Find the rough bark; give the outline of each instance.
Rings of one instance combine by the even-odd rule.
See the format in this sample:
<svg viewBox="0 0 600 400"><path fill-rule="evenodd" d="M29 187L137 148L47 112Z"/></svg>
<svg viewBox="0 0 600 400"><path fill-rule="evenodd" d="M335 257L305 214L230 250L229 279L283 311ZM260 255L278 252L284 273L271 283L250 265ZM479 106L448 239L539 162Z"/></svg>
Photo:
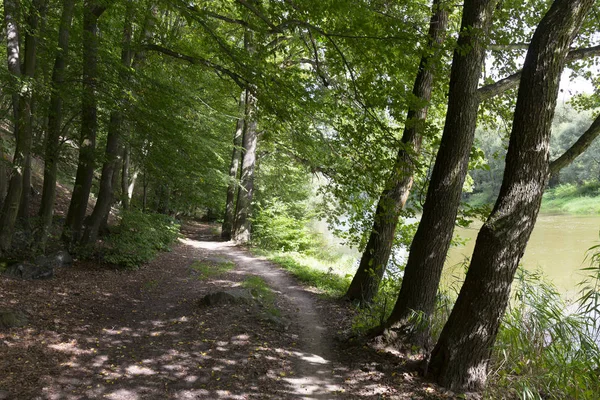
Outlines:
<svg viewBox="0 0 600 400"><path fill-rule="evenodd" d="M239 165L240 163L241 149L244 127L245 103L246 91L241 93L239 105L240 109L240 116L237 121L233 141L232 159L231 160L229 172L229 182L227 190L225 215L224 218L221 235L222 239L228 241L232 239L232 232L235 215L235 203L238 185Z"/></svg>
<svg viewBox="0 0 600 400"><path fill-rule="evenodd" d="M93 0L85 1L83 23L83 81L81 127L80 146L78 164L75 183L68 211L63 235L65 240L73 244L79 240L86 212L92 184L95 162L96 133L98 128L96 91L98 67L98 20L105 8L97 5Z"/></svg>
<svg viewBox="0 0 600 400"><path fill-rule="evenodd" d="M70 31L73 17L75 0L64 0L58 38L58 48L55 59L52 75L52 89L48 114L48 128L45 146L44 180L43 182L42 197L39 214L41 220L40 239L41 248L44 248L52 221L56 191L57 171L60 146L60 138L63 115L63 92L65 85L66 68L68 63Z"/></svg>
<svg viewBox="0 0 600 400"><path fill-rule="evenodd" d="M415 312L427 318L432 313L444 263L451 241L475 131L479 101L477 90L485 55L484 44L497 0L465 0L460 33L457 48L454 53L451 71L448 106L444 131L429 185L421 221L412 243L399 295L391 315L386 323L388 327L400 322L406 323ZM416 337L427 338L426 332Z"/></svg>
<svg viewBox="0 0 600 400"><path fill-rule="evenodd" d="M554 114L560 79L569 46L594 2L593 0L555 0L547 14L543 18L535 32L525 60L506 160L506 168L499 196L491 214L479 233L466 279L450 317L432 354L429 369L430 375L442 385L454 389L480 389L485 383L488 363L501 320L508 302L513 278L535 223L549 175L549 152L551 125Z"/></svg>
<svg viewBox="0 0 600 400"><path fill-rule="evenodd" d="M0 217L0 252L7 251L11 246L19 205L23 181L23 170L26 159L29 155L31 140L26 137L26 122L28 118L26 103L27 94L21 90L21 54L19 44L19 30L17 19L18 3L14 0L4 0L4 18L7 42L7 58L8 70L11 77L11 92L13 116L13 130L16 142L7 194L5 199Z"/></svg>
<svg viewBox="0 0 600 400"><path fill-rule="evenodd" d="M82 244L92 244L97 240L100 229L103 223L107 218L111 208L114 196L113 176L116 172L122 152L121 139L121 132L123 120L123 108L126 106L124 96L119 102L115 110L111 111L105 154L105 160L103 164L98 197L93 211L87 222L83 236ZM123 41L121 57L122 71L120 74L120 81L123 86L126 86L128 78L128 71L131 67L133 56L131 49L132 29L133 9L133 5L130 0L127 5L123 35Z"/></svg>
<svg viewBox="0 0 600 400"><path fill-rule="evenodd" d="M426 52L421 60L413 91L417 104L409 108L402 140L402 144L397 156L391 175L379 200L374 217L374 224L370 234L368 243L362 255L358 269L345 295L348 300L369 304L377 293L382 278L385 272L393 246L394 237L400 214L408 198L413 182L413 177L416 161L420 152L423 131L427 115L428 106L432 93L435 70L435 62L440 46L444 40L448 21L448 11L442 4L442 0L434 0L432 7L432 15L429 31L429 41Z"/></svg>

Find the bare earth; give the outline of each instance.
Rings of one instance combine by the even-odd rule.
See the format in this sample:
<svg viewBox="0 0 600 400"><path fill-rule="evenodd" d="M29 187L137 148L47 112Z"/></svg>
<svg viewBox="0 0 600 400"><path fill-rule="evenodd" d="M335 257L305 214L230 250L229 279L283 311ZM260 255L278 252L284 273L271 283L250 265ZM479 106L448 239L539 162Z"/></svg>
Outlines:
<svg viewBox="0 0 600 400"><path fill-rule="evenodd" d="M184 239L169 253L163 253L153 262L136 271L121 271L87 262L78 262L72 267L59 270L53 279L46 281L18 281L0 277L0 309L19 309L29 316L28 326L0 332L0 399L111 399L115 400L184 399L398 399L449 398L451 394L421 380L404 366L401 358L364 346L353 346L336 339L351 323L352 311L347 304L325 300L298 284L293 278L270 263L256 258L229 243L211 241L210 228L202 224L186 225ZM262 277L277 295L275 303L281 317L271 318L260 306L245 304L223 305L210 307L199 305L198 300L208 293L239 286L250 275ZM196 261L217 259L229 259L237 265L233 270L210 279L203 279L190 266Z"/></svg>

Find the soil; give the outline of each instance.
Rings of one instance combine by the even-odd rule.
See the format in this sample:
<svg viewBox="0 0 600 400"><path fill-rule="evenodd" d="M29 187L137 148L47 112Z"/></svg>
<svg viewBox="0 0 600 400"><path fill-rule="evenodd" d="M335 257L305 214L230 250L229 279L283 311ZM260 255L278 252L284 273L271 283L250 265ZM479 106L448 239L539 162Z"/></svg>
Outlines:
<svg viewBox="0 0 600 400"><path fill-rule="evenodd" d="M350 344L339 338L350 326L354 312L349 304L321 298L271 263L253 256L242 248L216 240L212 235L212 226L190 223L183 231L185 237L173 249L139 270L125 271L79 260L71 267L57 270L54 278L46 281L21 281L0 277L0 309L20 310L27 315L28 325L0 332L0 399L109 399L118 400L173 399L392 399L451 398L452 394L424 381L398 356L370 346ZM200 301L206 294L238 287L250 276L261 276L275 293L274 311L258 302L205 306ZM217 276L203 277L191 265L198 261L213 263L224 259L233 261L236 267Z"/></svg>

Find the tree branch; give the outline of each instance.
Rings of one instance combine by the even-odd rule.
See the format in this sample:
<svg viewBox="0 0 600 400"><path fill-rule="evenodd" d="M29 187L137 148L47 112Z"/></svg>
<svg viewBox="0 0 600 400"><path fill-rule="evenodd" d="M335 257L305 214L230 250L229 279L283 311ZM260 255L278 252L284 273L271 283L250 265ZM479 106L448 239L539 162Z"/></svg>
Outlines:
<svg viewBox="0 0 600 400"><path fill-rule="evenodd" d="M188 62L191 64L200 65L212 69L218 73L224 74L228 76L239 86L243 89L247 87L247 80L226 68L203 58L195 56L189 56L155 44L147 44L143 46L146 50L155 51L174 58Z"/></svg>
<svg viewBox="0 0 600 400"><path fill-rule="evenodd" d="M569 165L579 156L589 148L594 141L600 134L600 116L598 116L591 125L567 151L555 160L550 163L550 176L555 175L562 169Z"/></svg>
<svg viewBox="0 0 600 400"><path fill-rule="evenodd" d="M521 71L519 71L494 83L483 86L477 90L481 102L494 97L510 89L516 88L520 81ZM595 46L589 48L573 49L569 52L566 58L567 63L590 57L599 56L600 54L600 46Z"/></svg>

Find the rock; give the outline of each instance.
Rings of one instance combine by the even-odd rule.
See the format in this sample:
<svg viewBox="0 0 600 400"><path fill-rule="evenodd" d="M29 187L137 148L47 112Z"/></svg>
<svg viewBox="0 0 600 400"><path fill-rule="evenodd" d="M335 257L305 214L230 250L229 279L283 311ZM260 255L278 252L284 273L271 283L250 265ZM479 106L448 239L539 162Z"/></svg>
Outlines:
<svg viewBox="0 0 600 400"><path fill-rule="evenodd" d="M67 267L72 265L74 260L72 256L66 251L65 250L61 250L51 256L55 265L53 266L58 267Z"/></svg>
<svg viewBox="0 0 600 400"><path fill-rule="evenodd" d="M19 311L5 310L0 309L0 329L8 329L16 327L20 327L26 325L28 321L26 315L22 312ZM1 395L0 399L2 399Z"/></svg>
<svg viewBox="0 0 600 400"><path fill-rule="evenodd" d="M21 262L23 263L14 264L8 267L4 270L3 274L10 277L30 280L47 279L51 278L54 273L54 268L50 265L38 265L25 262Z"/></svg>
<svg viewBox="0 0 600 400"><path fill-rule="evenodd" d="M206 306L214 306L226 304L232 304L251 303L254 299L252 295L249 290L239 288L229 289L229 290L210 293L205 296L200 300L199 304Z"/></svg>

